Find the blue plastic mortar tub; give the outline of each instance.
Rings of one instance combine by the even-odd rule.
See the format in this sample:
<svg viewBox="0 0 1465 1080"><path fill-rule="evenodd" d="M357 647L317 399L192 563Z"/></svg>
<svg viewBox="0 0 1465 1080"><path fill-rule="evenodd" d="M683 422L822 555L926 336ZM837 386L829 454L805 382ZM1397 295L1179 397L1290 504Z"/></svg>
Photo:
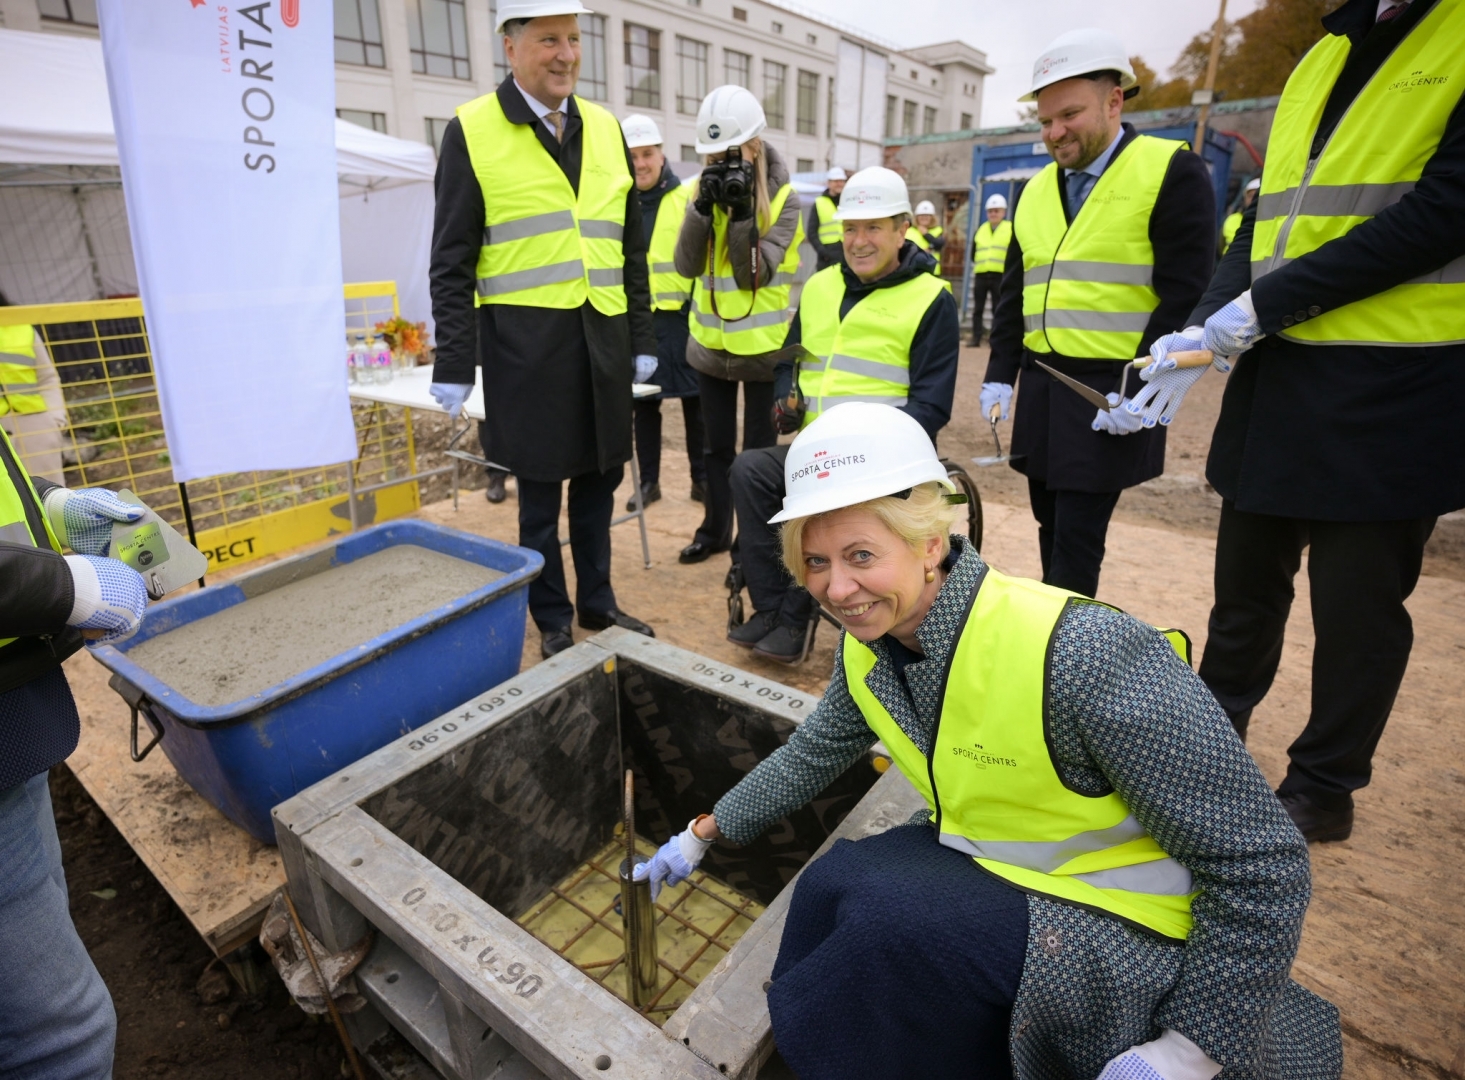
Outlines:
<svg viewBox="0 0 1465 1080"><path fill-rule="evenodd" d="M140 760L153 746L138 750L138 713L180 775L226 816L266 843L275 843L270 808L391 741L519 673L527 612L527 586L542 571L543 559L537 552L414 519L378 525L345 537L331 547L288 559L207 589L186 593L152 606L135 637L117 645L95 648L92 654L114 673L110 685L131 705L133 760ZM215 708L198 705L128 659L127 652L136 645L305 577L400 544L412 544L497 570L505 576L266 690Z"/></svg>

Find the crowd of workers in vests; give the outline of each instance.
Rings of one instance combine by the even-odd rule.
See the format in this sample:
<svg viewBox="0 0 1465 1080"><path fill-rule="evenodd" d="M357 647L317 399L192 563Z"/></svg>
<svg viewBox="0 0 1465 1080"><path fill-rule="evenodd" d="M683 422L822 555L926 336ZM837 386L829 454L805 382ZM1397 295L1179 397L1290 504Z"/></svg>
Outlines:
<svg viewBox="0 0 1465 1080"><path fill-rule="evenodd" d="M1408 598L1437 516L1465 507L1465 114L1465 1L1347 0L1323 20L1323 36L1293 72L1278 105L1266 165L1217 239L1215 193L1205 165L1187 144L1140 134L1121 115L1138 84L1123 43L1100 29L1063 34L1035 61L1030 93L1051 160L1012 200L991 197L971 241L975 345L993 308L980 412L1013 418L1012 467L1025 475L1038 534L1042 581L1006 577L951 528L961 499L934 447L952 412L962 338L957 303L940 272L943 220L890 169L835 170L806 210L752 92L719 86L696 116L700 176L685 182L667 164L655 122L578 99L580 0L502 0L497 13L510 74L496 91L461 106L441 141L431 279L438 343L432 395L456 417L482 367L485 452L518 486L519 542L546 560L528 600L546 658L573 645L572 626L655 631L619 607L610 581L610 522L634 438L647 502L660 497L661 399L681 399L693 488L705 515L681 563L730 552L746 581L754 613L728 637L765 658L797 661L803 628L821 607L844 628L826 695L789 740L636 870L657 888L688 876L714 842L748 843L880 744L927 805L908 825L832 848L797 879L767 995L778 1051L799 1076L1077 1076L1104 1080L1337 1079L1343 1067L1338 1010L1289 978L1311 889L1306 843L1345 840L1412 648ZM140 579L105 550L111 523L138 513L104 490L70 490L25 470L8 437L0 438L0 853L0 958L0 1073L108 1076L116 1019L68 916L44 771L76 746L78 715L59 665L84 639L117 640L135 631L147 603ZM1210 625L1197 672L1184 634L1149 626L1096 599L1110 518L1123 490L1162 474L1167 427L1207 370L1227 379L1206 473L1222 500ZM1307 547L1315 633L1312 709L1274 793L1245 749L1250 718L1275 676L1302 551ZM20 333L0 338L5 420L44 411L33 340ZM576 594L570 598L558 533L565 481ZM806 237L819 265L794 297ZM634 382L656 384L661 397L632 402Z"/></svg>

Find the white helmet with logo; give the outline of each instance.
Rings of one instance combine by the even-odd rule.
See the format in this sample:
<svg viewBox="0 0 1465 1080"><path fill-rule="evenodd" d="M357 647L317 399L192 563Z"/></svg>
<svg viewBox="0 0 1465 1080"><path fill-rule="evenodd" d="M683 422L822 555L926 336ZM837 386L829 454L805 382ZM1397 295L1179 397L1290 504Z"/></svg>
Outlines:
<svg viewBox="0 0 1465 1080"><path fill-rule="evenodd" d="M1119 73L1121 89L1128 91L1139 84L1122 41L1113 34L1097 29L1079 29L1063 34L1048 45L1034 64L1031 91L1018 100L1022 102L1035 101L1039 91L1048 86L1067 79L1109 70Z"/></svg>
<svg viewBox="0 0 1465 1080"><path fill-rule="evenodd" d="M950 493L956 490L924 429L913 417L890 405L849 401L821 413L790 445L785 467L786 492L782 511L769 520L771 524L833 511L901 492L923 483L940 482Z"/></svg>
<svg viewBox="0 0 1465 1080"><path fill-rule="evenodd" d="M836 220L871 220L912 213L906 184L898 174L888 168L873 166L858 171L848 181L841 195Z"/></svg>
<svg viewBox="0 0 1465 1080"><path fill-rule="evenodd" d="M935 216L936 212L934 204L928 200L923 200L916 205L914 212L917 216L924 215Z"/></svg>
<svg viewBox="0 0 1465 1080"><path fill-rule="evenodd" d="M506 24L516 20L552 16L589 14L593 13L577 0L501 0L497 9L497 33L503 33Z"/></svg>
<svg viewBox="0 0 1465 1080"><path fill-rule="evenodd" d="M715 89L701 102L696 121L695 151L699 154L710 154L722 152L732 147L742 145L761 133L766 126L766 118L763 108L751 91L737 85L725 85Z"/></svg>
<svg viewBox="0 0 1465 1080"><path fill-rule="evenodd" d="M986 200L985 209L989 211L993 209L1008 209L1008 204L1006 198L1001 194L994 194Z"/></svg>
<svg viewBox="0 0 1465 1080"><path fill-rule="evenodd" d="M663 140L658 127L652 118L641 114L632 114L624 119L621 124L628 148L634 149L641 147L662 145Z"/></svg>

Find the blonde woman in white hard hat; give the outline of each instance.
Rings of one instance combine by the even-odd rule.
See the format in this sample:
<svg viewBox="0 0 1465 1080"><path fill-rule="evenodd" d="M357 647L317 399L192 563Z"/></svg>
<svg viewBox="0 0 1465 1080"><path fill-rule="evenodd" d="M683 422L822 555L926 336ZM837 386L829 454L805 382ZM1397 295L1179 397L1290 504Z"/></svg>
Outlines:
<svg viewBox="0 0 1465 1080"><path fill-rule="evenodd" d="M697 117L696 151L705 159L678 242L675 261L677 273L694 280L687 359L698 372L705 438L705 515L691 542L679 554L680 563L697 563L732 547L734 516L728 474L738 450L738 385L743 386L742 449L775 445L772 417L774 353L781 347L792 313L791 289L799 267L799 247L803 234L800 200L783 157L760 137L767 124L763 109L752 93L741 86L721 86L703 99Z"/></svg>
<svg viewBox="0 0 1465 1080"><path fill-rule="evenodd" d="M823 192L814 199L805 223L806 237L816 253L816 270L822 270L843 262L842 231L836 216L842 193L849 177L844 168L836 166L829 169L825 176L826 186Z"/></svg>
<svg viewBox="0 0 1465 1080"><path fill-rule="evenodd" d="M1178 653L1183 640L1081 596L996 572L951 528L950 482L920 424L891 406L853 403L833 408L800 433L788 455L783 537L786 562L845 630L826 695L790 739L645 865L654 887L686 877L716 839L747 844L862 760L877 740L928 805L911 823L856 842L841 841L804 869L792 896L768 993L774 1040L800 1080L978 1077L1210 1080L1220 1072L1272 1080L1335 1080L1341 1073L1338 1011L1288 979L1309 895L1307 848L1213 698Z"/></svg>
<svg viewBox="0 0 1465 1080"><path fill-rule="evenodd" d="M994 317L1012 234L1012 224L1007 219L1007 200L1001 193L988 196L985 205L985 220L974 232L972 253L973 269L973 347L981 347L984 328L984 311L990 296Z"/></svg>
<svg viewBox="0 0 1465 1080"><path fill-rule="evenodd" d="M529 587L528 603L546 657L573 646L572 623L594 631L614 625L651 636L651 626L619 610L611 584L610 527L617 489L632 451L632 382L653 375L657 362L643 227L630 158L619 123L606 108L574 96L581 58L579 0L501 0L496 13L511 74L496 90L460 106L445 130L439 156L430 279L437 344L431 391L444 410L459 415L482 366L486 422L480 427L486 457L516 476L520 544L544 555L544 569ZM563 567L559 521L567 479L570 544L576 567L576 595L572 604Z"/></svg>
<svg viewBox="0 0 1465 1080"><path fill-rule="evenodd" d="M934 204L928 200L921 200L914 208L914 224L908 236L918 249L932 255L936 265L931 272L940 277L941 252L945 245L944 228L938 223Z"/></svg>

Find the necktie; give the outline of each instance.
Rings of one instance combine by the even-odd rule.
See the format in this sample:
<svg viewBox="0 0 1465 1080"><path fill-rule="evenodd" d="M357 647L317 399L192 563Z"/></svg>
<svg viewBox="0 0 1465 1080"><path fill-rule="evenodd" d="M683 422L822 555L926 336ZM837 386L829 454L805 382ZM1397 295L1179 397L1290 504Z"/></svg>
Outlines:
<svg viewBox="0 0 1465 1080"><path fill-rule="evenodd" d="M1378 15L1376 23L1380 24L1388 22L1403 14L1407 9L1409 5L1409 0L1403 0L1403 2L1399 2L1388 8Z"/></svg>
<svg viewBox="0 0 1465 1080"><path fill-rule="evenodd" d="M563 142L564 122L565 115L563 111L557 110L548 113L545 118L552 125L557 142Z"/></svg>
<svg viewBox="0 0 1465 1080"><path fill-rule="evenodd" d="M1097 178L1087 172L1069 172L1066 178L1068 205L1070 216L1076 216L1086 200L1089 190Z"/></svg>

